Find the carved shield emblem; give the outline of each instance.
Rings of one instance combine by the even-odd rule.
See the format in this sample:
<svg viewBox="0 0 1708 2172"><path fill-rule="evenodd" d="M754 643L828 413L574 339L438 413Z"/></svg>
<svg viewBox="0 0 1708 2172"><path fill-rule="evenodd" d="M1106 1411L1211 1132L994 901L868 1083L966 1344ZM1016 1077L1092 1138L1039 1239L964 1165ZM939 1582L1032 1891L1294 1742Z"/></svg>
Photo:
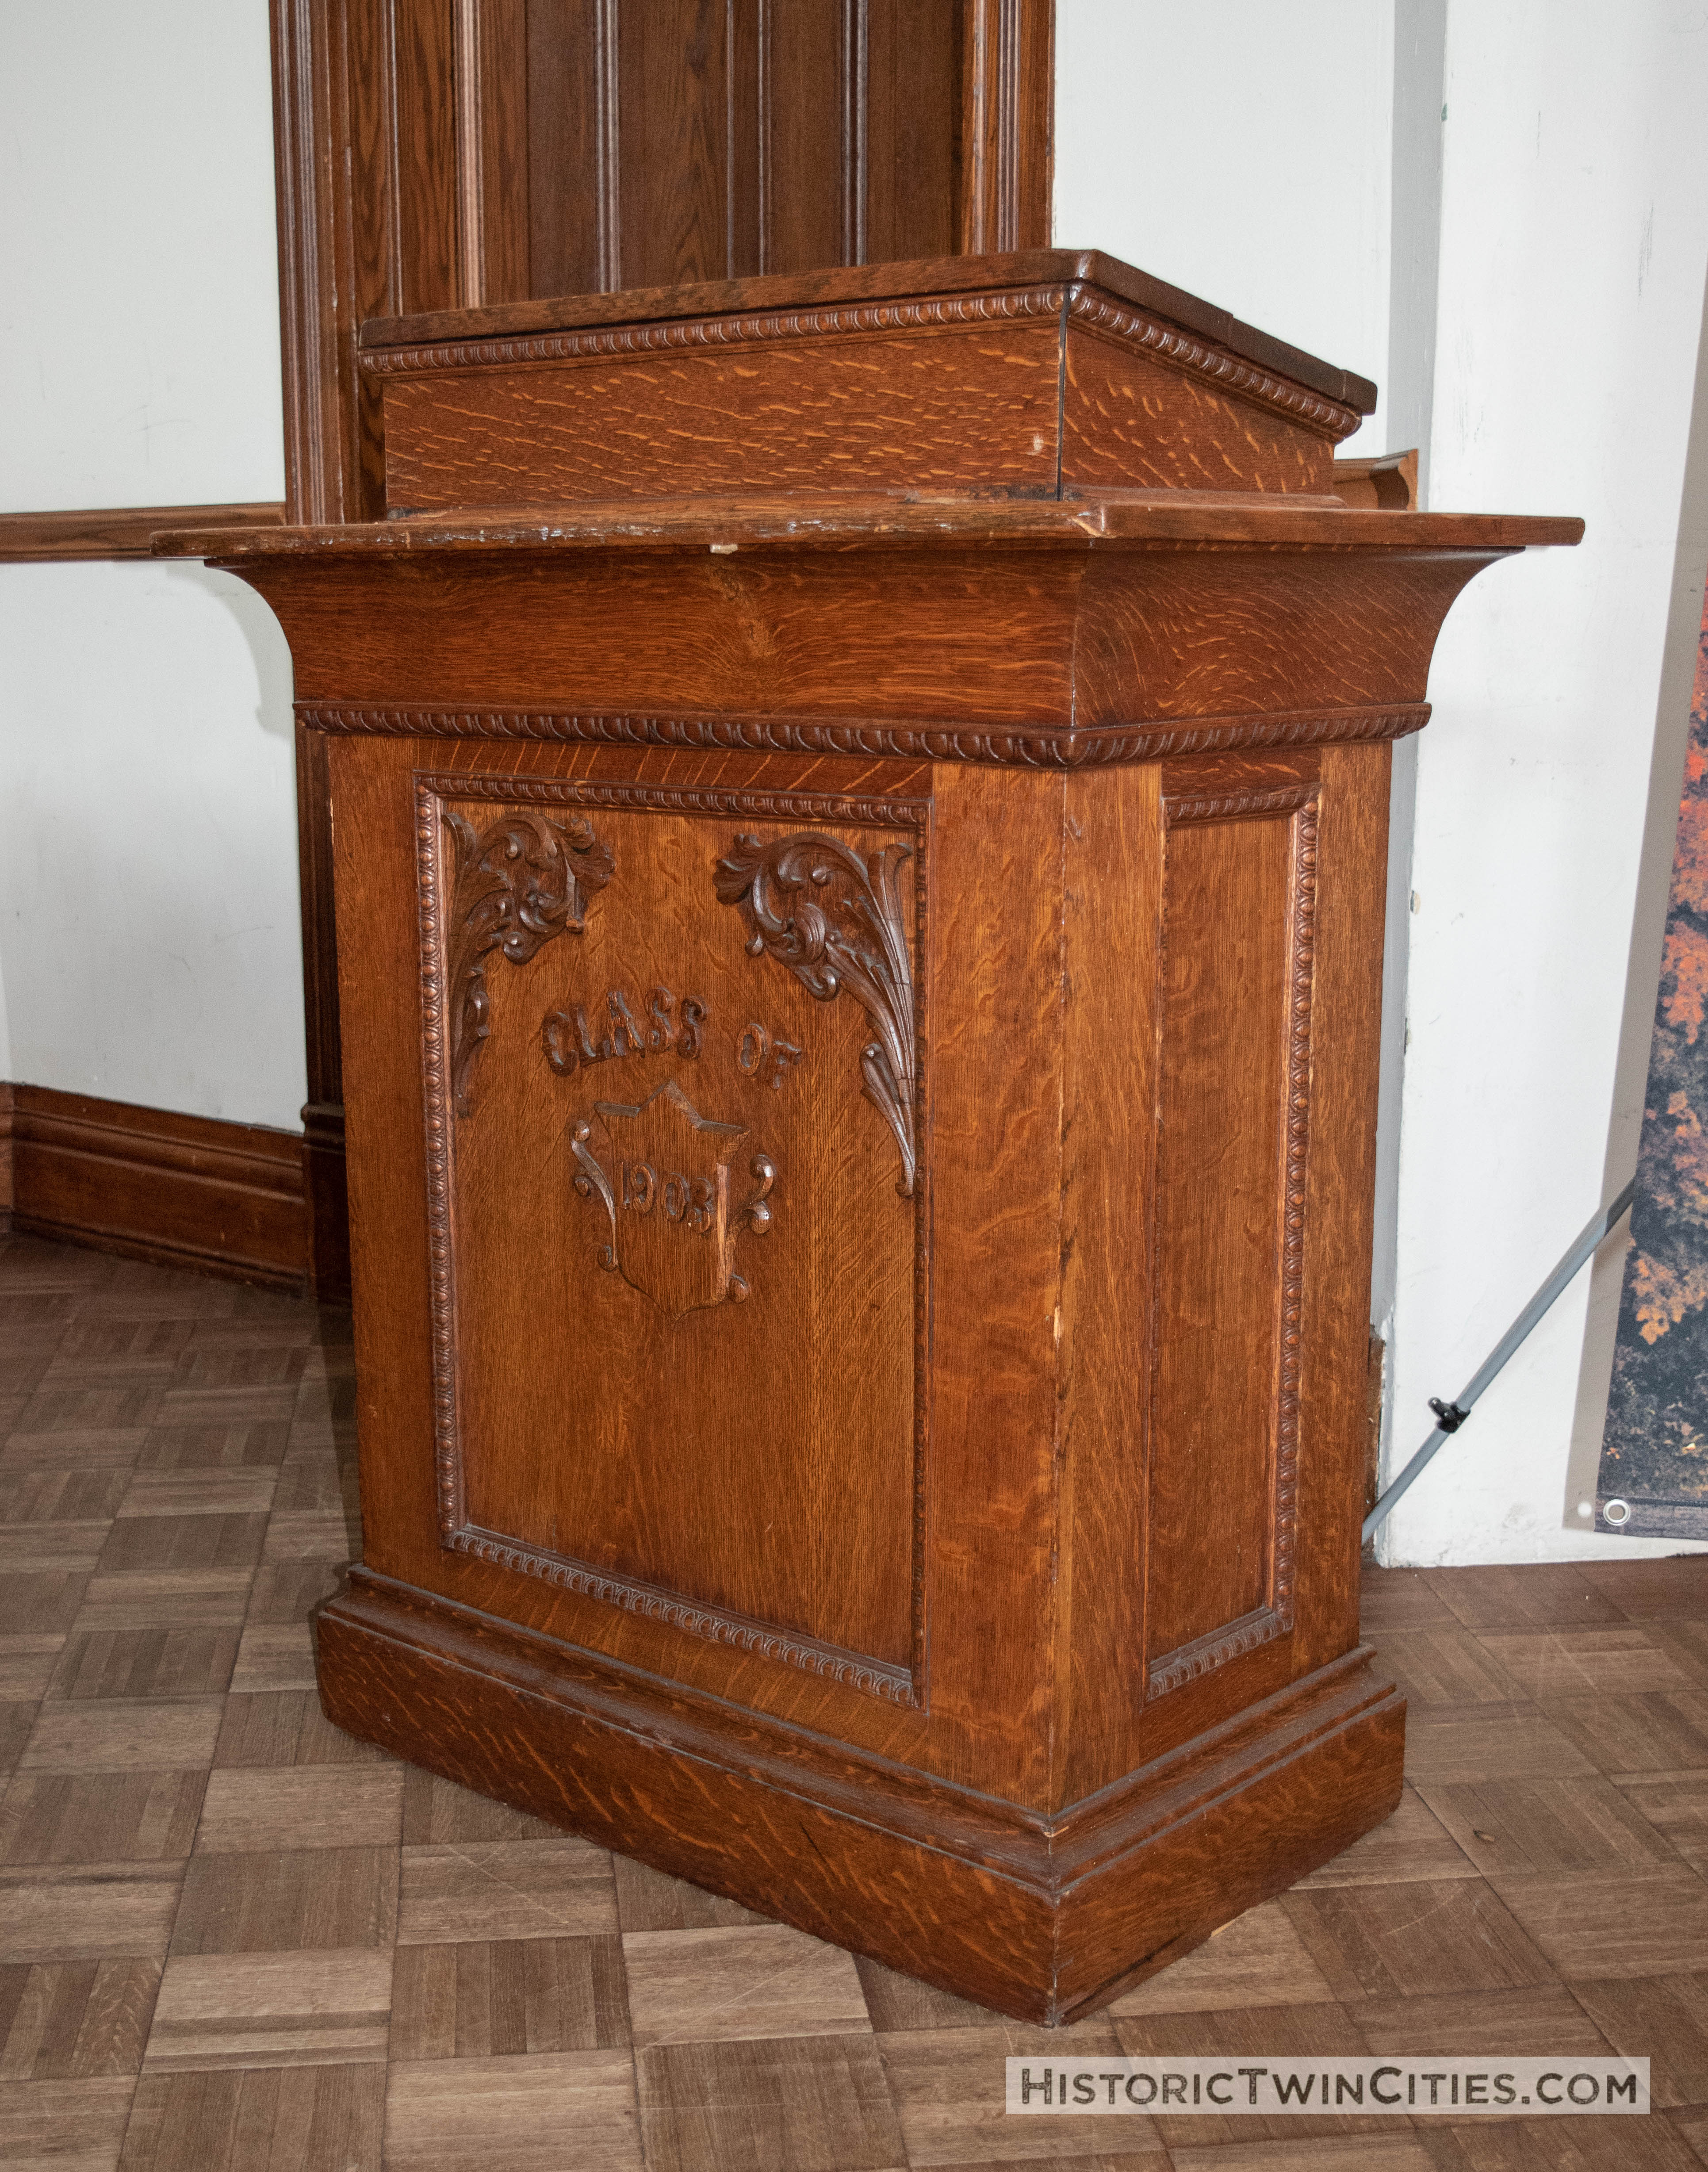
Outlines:
<svg viewBox="0 0 1708 2172"><path fill-rule="evenodd" d="M734 1245L743 1227L762 1234L772 1218L767 1199L776 1173L765 1154L744 1150L747 1128L701 1116L673 1078L638 1105L603 1101L572 1126L572 1149L580 1167L574 1186L584 1198L600 1202L607 1217L610 1240L601 1247L600 1261L672 1319L748 1294L748 1284L735 1270Z"/></svg>

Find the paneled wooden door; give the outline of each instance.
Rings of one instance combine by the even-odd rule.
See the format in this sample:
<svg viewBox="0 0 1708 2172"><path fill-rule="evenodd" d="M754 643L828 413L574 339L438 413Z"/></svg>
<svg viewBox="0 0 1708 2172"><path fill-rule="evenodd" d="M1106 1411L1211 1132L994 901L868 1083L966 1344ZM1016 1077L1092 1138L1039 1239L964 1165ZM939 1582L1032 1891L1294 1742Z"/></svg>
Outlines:
<svg viewBox="0 0 1708 2172"><path fill-rule="evenodd" d="M355 335L364 319L582 292L675 285L880 261L1049 245L1054 0L272 0L289 521L314 523L373 519L384 513L379 417L355 368ZM332 1301L348 1293L339 1040L324 741L299 727L298 757L309 1101L305 1111L316 1288Z"/></svg>

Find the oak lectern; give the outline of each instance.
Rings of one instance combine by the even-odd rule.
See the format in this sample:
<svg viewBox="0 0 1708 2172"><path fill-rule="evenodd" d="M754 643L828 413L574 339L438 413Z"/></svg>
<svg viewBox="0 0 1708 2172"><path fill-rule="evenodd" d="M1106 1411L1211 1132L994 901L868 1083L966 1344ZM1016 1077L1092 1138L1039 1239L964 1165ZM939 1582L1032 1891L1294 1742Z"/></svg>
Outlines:
<svg viewBox="0 0 1708 2172"><path fill-rule="evenodd" d="M379 524L170 538L254 584L289 635L301 718L330 739L366 1560L318 1620L321 1695L337 1724L475 1788L1012 2014L1056 2022L1098 2005L1344 1848L1398 1802L1405 1707L1356 1634L1372 1164L1390 742L1422 726L1430 652L1452 599L1478 569L1524 545L1576 540L1579 523L1352 509L1334 496L1333 448L1374 405L1374 389L1107 257L1057 250L518 304L366 326L360 368L383 412L388 518Z"/></svg>

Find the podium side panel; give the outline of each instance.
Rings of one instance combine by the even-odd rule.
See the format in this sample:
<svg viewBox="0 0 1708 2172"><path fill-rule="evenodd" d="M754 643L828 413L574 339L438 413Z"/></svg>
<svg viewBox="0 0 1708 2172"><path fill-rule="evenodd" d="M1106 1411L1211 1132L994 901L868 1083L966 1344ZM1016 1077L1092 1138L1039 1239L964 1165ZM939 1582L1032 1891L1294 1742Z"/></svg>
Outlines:
<svg viewBox="0 0 1708 2172"><path fill-rule="evenodd" d="M926 1435L916 1368L927 1303L916 1175L916 902L928 859L926 803L617 783L449 773L416 780L422 851L437 865L435 927L423 926L423 971L443 989L427 1080L447 1150L436 1180L435 1240L448 1254L435 1298L442 1530L449 1546L591 1598L911 1704L924 1655L916 1597ZM556 933L550 906L569 885L577 909ZM822 949L797 936L819 916Z"/></svg>
<svg viewBox="0 0 1708 2172"><path fill-rule="evenodd" d="M428 1147L433 1133L423 1073L431 1035L424 998L418 868L420 802L416 777L447 771L470 772L469 793L451 792L451 803L480 809L473 776L502 771L495 808L525 809L555 802L565 780L652 777L659 798L692 800L697 792L718 802L714 843L725 851L743 820L722 804L745 786L775 815L801 771L797 758L739 754L677 755L614 748L495 747L400 737L334 739L331 746L340 901L346 933L341 960L354 1079L350 1139L358 1278L356 1298L361 1457L368 1564L382 1575L604 1657L680 1684L690 1694L706 1693L883 1755L928 1764L932 1756L926 1715L917 1702L894 1695L923 1670L913 1630L923 1614L913 1587L921 1570L913 1428L896 1415L889 1427L881 1493L889 1504L872 1530L889 1556L881 1588L869 1594L846 1581L859 1572L858 1562L839 1562L843 1601L837 1601L834 1578L814 1604L882 1606L889 1641L873 1655L856 1651L847 1664L837 1640L854 1633L841 1621L806 1622L804 1637L784 1624L784 1641L802 1644L801 1653L782 1653L763 1610L752 1637L738 1594L737 1621L694 1626L640 1603L631 1606L588 1589L570 1589L498 1558L484 1558L447 1546L443 1528L445 1458L435 1454L438 1431L432 1280L435 1253ZM799 1174L776 1155L771 1126L800 1067L785 1072L785 1087L775 1089L776 1037L790 1038L785 1015L794 983L773 959L744 955L738 914L718 901L712 880L715 856L701 841L688 874L705 891L704 919L728 936L733 949L731 1003L739 987L742 999L737 1009L717 1008L706 1025L722 1031L720 1095L739 1089L761 1112L765 1130L755 1143L742 1141L748 1159L765 1149L778 1162L777 1195L789 1175L799 1232ZM567 1083L550 1072L542 1052L541 1010L561 1008L566 991L587 971L605 1011L599 1037L615 1039L606 987L613 976L594 971L594 960L570 959L581 938L566 930L534 960L513 962L495 950L488 970L499 999L486 1009L492 1041L477 1058L472 1083L477 1107L483 1086L495 1127L506 1121L506 1076L513 1059L539 1074L523 1096L564 1094ZM808 1069L823 1060L844 1109L849 1133L867 1142L872 1205L911 1228L917 1209L896 1192L901 1151L889 1126L861 1089L861 1045L870 1035L862 1003L845 991L838 1002L820 1003L803 993L808 1030L792 1038L803 1047L813 1029L834 1028L832 1040L803 1061ZM570 1289L539 1278L537 1257L524 1248L515 1297L524 1325L508 1325L503 1349L491 1346L475 1352L481 1368L512 1371L534 1365L540 1336L526 1324L530 1306L572 1319ZM494 1194L494 1213L509 1216L522 1231L545 1210L555 1170L566 1196L561 1207L579 1260L601 1211L597 1202L568 1191L573 1172L546 1156L535 1184L517 1178ZM825 760L813 766L820 809L838 789L871 799L880 779L919 809L931 775L922 766ZM786 1201L770 1234L759 1236L751 1223L733 1233L730 1266L735 1274L770 1277L744 1304L690 1315L720 1325L725 1310L744 1316L769 1293L785 1297L781 1271L769 1266L785 1223ZM916 1364L914 1277L889 1272L890 1298L880 1324L890 1352L885 1376L894 1383ZM513 1487L525 1480L534 1445L513 1429L508 1438L493 1434L482 1485ZM740 1213L755 1185L751 1171L735 1156L728 1188L731 1217ZM869 846L921 836L917 828L881 826L868 837L857 824L855 831ZM744 1038L744 1028L756 1021L771 1031L774 1046L769 1065ZM454 1304L449 1320L450 1351L454 1356L459 1336L481 1330L478 1316L458 1320ZM787 1535L787 1545L815 1546L834 1557L834 1535L821 1531L815 1540L799 1531ZM831 1369L846 1356L830 1349L808 1355L808 1368ZM693 1253L679 1225L658 1232L658 1244ZM708 1067L704 1054L679 1067L691 1084ZM659 1169L659 1208L669 1216L663 1190L675 1166ZM566 1372L562 1390L567 1406L583 1391ZM616 975L635 1007L647 998ZM615 1102L624 1098L594 1083L592 1096ZM635 1013L644 1035L652 1012L639 1008ZM602 898L595 895L584 917L592 923ZM634 1057L630 1067L637 1073L655 1059ZM823 1149L834 1177L833 1137ZM816 815L802 820L806 828L826 828ZM721 1098L710 1121L728 1120ZM615 1060L594 1071L617 1073L624 1067ZM636 811L636 824L666 819ZM744 1056L755 1065L751 1077L741 1071ZM767 1596L757 1588L748 1605Z"/></svg>
<svg viewBox="0 0 1708 2172"><path fill-rule="evenodd" d="M1288 1420L1290 1340L1297 1340L1297 1231L1288 1211L1294 1149L1289 1120L1294 1094L1308 1095L1308 1072L1294 1064L1295 976L1313 937L1308 865L1315 811L1308 787L1168 797L1157 983L1157 1130L1148 1521L1149 1583L1145 1640L1148 1698L1163 1697L1290 1630L1292 1462L1297 1444Z"/></svg>
<svg viewBox="0 0 1708 2172"><path fill-rule="evenodd" d="M1335 436L1325 422L1313 427L1268 401L1241 400L1199 376L1136 352L1130 340L1101 336L1071 321L1067 333L1062 427L1062 481L1078 488L1141 487L1324 492L1330 490ZM1302 402L1316 413L1325 403Z"/></svg>
<svg viewBox="0 0 1708 2172"><path fill-rule="evenodd" d="M936 767L931 927L933 1110L930 1206L934 1291L927 1560L928 1707L938 1772L1019 1804L1047 1806L1059 1607L1057 1333L1061 1301L1062 1051L1065 1008L1061 903L1065 778L1053 774L946 763Z"/></svg>
<svg viewBox="0 0 1708 2172"><path fill-rule="evenodd" d="M1148 1384L1152 1334L1152 1224L1155 1159L1157 949L1162 878L1161 767L1148 765L1078 771L1068 779L1065 895L1066 1005L1063 1192L1063 1590L1066 1619L1058 1660L1064 1751L1055 1776L1056 1804L1070 1803L1117 1780L1140 1762L1139 1731L1143 1707Z"/></svg>
<svg viewBox="0 0 1708 2172"><path fill-rule="evenodd" d="M1323 750L1313 1078L1314 1117L1307 1205L1297 1524L1297 1669L1304 1673L1349 1649L1357 1642L1363 1474L1366 1450L1370 1288L1391 747L1328 748Z"/></svg>

